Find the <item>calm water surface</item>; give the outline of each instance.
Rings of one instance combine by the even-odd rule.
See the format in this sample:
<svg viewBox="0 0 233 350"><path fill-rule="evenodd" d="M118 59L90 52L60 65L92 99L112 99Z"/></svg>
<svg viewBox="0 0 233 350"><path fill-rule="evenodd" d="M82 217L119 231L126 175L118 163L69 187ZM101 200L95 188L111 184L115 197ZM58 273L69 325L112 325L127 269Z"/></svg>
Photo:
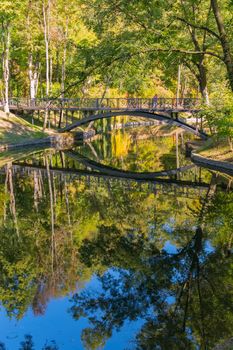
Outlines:
<svg viewBox="0 0 233 350"><path fill-rule="evenodd" d="M50 150L27 152L27 156L6 164L0 171L0 338L0 349L16 350L21 349L57 349L61 350L92 349L122 350L127 349L211 349L232 337L233 321L233 263L232 254L233 232L233 195L230 176L194 166L185 156L185 144L189 136L177 134L165 137L156 137L141 128L119 131L65 151Z"/></svg>

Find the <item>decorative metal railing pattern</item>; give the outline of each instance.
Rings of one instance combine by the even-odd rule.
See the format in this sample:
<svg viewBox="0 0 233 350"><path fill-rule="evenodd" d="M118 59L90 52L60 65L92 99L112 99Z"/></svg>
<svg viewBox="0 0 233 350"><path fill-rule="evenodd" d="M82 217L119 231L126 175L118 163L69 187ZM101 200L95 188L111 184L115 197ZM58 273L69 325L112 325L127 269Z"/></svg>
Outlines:
<svg viewBox="0 0 233 350"><path fill-rule="evenodd" d="M61 109L80 110L149 110L172 111L179 111L200 110L202 105L202 100L194 98L166 98L160 97L158 98L80 98L70 99L66 98L62 99L45 98L41 99L15 98L10 98L9 103L10 109L21 109L42 110L46 109L53 110ZM0 106L4 107L4 102L0 100Z"/></svg>

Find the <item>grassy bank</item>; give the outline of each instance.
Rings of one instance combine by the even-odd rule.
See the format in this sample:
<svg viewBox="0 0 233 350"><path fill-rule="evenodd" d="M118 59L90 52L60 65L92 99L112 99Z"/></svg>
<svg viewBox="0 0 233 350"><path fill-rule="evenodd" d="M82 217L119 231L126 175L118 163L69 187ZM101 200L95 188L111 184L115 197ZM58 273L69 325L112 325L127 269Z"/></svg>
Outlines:
<svg viewBox="0 0 233 350"><path fill-rule="evenodd" d="M9 144L16 144L30 140L47 137L48 135L44 133L40 127L32 125L23 119L12 114L8 115L0 110L0 145Z"/></svg>
<svg viewBox="0 0 233 350"><path fill-rule="evenodd" d="M226 138L218 138L214 137L210 139L199 149L198 153L202 156L209 158L214 160L219 161L233 162L233 151L231 151L230 146Z"/></svg>

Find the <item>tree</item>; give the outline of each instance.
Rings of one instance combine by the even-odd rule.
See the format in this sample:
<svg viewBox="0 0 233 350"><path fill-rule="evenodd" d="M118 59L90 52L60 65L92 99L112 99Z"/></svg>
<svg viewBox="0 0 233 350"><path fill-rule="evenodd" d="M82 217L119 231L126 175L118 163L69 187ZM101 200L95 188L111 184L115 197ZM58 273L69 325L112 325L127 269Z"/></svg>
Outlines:
<svg viewBox="0 0 233 350"><path fill-rule="evenodd" d="M21 342L21 345L20 350L34 350L34 345L32 340L32 336L30 335L25 335L25 340Z"/></svg>
<svg viewBox="0 0 233 350"><path fill-rule="evenodd" d="M232 92L233 90L233 65L232 48L230 45L230 41L228 37L228 35L226 31L223 19L220 9L219 4L217 0L211 0L211 5L215 18L219 34L219 40L221 44L223 53L224 55L223 60L225 64L227 69L228 77L230 84Z"/></svg>

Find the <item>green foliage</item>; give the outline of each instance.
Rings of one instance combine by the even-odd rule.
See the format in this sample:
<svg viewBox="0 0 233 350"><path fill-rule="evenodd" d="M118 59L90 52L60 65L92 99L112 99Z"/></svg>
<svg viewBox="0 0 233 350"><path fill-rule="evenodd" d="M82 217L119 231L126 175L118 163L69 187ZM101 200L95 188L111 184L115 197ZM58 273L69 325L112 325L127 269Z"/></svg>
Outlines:
<svg viewBox="0 0 233 350"><path fill-rule="evenodd" d="M1 5L0 16L3 22L10 24L11 42L10 52L11 92L14 96L29 96L29 57L32 58L32 70L40 76L38 84L37 96L41 97L45 95L46 75L46 64L44 34L43 3L49 12L49 30L48 34L50 70L50 96L60 96L64 87L66 96L94 96L102 94L107 89L107 94L122 96L126 95L151 97L156 93L162 96L175 96L177 88L177 75L178 65L182 64L181 89L181 95L197 97L197 86L205 99L208 89L210 97L215 95L217 84L221 91L223 88L229 91L227 82L229 78L226 73L225 62L222 56L222 46L218 34L218 29L208 1L170 1L152 0L148 1L140 0L130 2L123 0L113 3L107 0L70 1L68 6L64 0L48 1L10 1L4 0ZM230 24L232 15L230 1L219 4L228 37L230 46L232 35ZM3 71L0 85L4 87ZM4 39L0 50L4 53ZM2 31L4 37L5 28L3 24Z"/></svg>
<svg viewBox="0 0 233 350"><path fill-rule="evenodd" d="M232 139L233 135L233 101L231 97L230 98L230 99L225 101L219 102L217 99L212 106L204 108L203 111L199 113L199 116L205 118L206 121L212 133L216 133L221 137Z"/></svg>

